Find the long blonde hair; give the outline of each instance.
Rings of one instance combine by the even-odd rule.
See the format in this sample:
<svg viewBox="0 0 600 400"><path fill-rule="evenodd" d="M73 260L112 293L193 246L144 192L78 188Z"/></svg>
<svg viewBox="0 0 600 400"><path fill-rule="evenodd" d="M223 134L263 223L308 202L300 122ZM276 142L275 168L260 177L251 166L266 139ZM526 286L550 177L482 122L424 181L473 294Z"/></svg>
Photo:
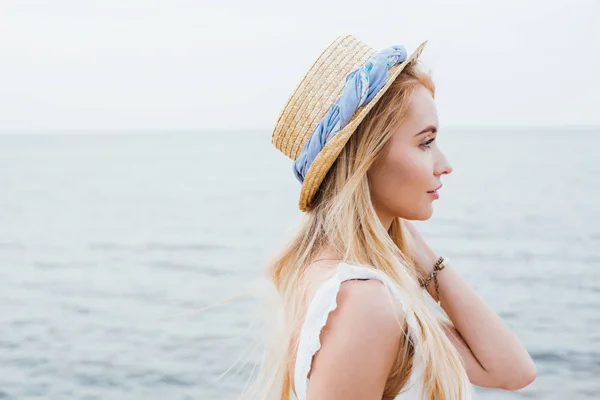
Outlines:
<svg viewBox="0 0 600 400"><path fill-rule="evenodd" d="M290 239L269 263L266 273L274 286L278 310L278 319L272 330L255 382L240 398L275 399L290 400L290 368L298 347L298 336L308 305L307 288L302 279L308 265L324 246L330 246L347 261L367 265L388 275L403 295L407 306L414 312L419 327L417 341L403 341L402 355L404 362L397 363L386 384L384 396L395 396L406 383L412 368L412 357L419 357L423 370L423 399L462 399L466 389L463 383L469 380L459 354L447 337L439 321L425 302L418 280L418 275L400 218L395 218L387 232L381 223L371 201L367 171L384 151L394 131L407 115L410 98L416 88L422 84L434 97L435 87L430 75L419 68L419 63L410 63L403 71L354 133L329 171L314 199L312 209L305 214L302 223Z"/></svg>

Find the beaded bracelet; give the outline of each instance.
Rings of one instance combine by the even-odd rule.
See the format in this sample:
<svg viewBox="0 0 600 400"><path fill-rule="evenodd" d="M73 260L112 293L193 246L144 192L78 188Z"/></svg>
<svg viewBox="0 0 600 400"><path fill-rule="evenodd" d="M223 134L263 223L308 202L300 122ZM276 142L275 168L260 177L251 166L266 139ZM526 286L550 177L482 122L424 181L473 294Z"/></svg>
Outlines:
<svg viewBox="0 0 600 400"><path fill-rule="evenodd" d="M437 275L439 271L443 270L446 266L443 262L445 261L444 257L440 257L434 266L434 268L429 277L421 281L421 287L426 288L433 278L435 286L437 301L438 305L441 305L441 302L439 294L439 284L437 279Z"/></svg>

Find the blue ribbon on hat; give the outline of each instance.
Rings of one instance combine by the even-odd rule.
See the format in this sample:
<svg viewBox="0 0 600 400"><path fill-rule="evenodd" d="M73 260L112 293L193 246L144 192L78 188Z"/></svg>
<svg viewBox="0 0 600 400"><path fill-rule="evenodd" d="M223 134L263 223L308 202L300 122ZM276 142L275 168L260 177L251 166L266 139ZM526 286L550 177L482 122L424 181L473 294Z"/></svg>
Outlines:
<svg viewBox="0 0 600 400"><path fill-rule="evenodd" d="M381 50L376 53L360 67L355 69L347 75L341 96L337 99L320 121L293 164L294 173L299 182L303 183L306 174L311 164L328 141L346 126L359 107L371 101L388 80L388 71L391 66L406 61L407 53L404 47L400 45L395 45Z"/></svg>

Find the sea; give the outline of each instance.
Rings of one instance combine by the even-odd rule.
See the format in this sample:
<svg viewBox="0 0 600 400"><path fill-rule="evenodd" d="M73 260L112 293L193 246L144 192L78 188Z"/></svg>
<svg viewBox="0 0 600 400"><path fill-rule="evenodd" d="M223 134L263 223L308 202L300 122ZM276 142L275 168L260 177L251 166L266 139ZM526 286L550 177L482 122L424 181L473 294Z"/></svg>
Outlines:
<svg viewBox="0 0 600 400"><path fill-rule="evenodd" d="M265 283L265 264L292 234L304 215L297 208L300 185L292 173L292 162L270 143L270 130L108 131L74 130L66 131L6 132L0 135L0 399L5 400L117 400L168 399L173 400L236 399L252 375L259 353L253 353L259 303L255 296L243 295ZM519 391L475 387L475 400L531 399L600 399L600 128L588 127L470 127L439 130L438 143L454 170L445 177L431 220L414 222L434 250L452 259L454 268L500 316L528 350L537 365L537 380Z"/></svg>

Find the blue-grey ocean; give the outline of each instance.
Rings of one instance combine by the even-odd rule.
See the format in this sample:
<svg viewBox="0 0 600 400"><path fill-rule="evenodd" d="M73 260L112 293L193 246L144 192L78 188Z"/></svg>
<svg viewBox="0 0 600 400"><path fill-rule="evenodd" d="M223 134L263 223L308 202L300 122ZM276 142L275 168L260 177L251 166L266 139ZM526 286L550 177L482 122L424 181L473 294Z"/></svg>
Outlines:
<svg viewBox="0 0 600 400"><path fill-rule="evenodd" d="M217 303L246 291L263 273L264 265L303 218L297 207L299 188L289 160L270 144L270 130L258 131L70 132L15 133L0 135L0 399L106 399L147 400L234 399L242 390L252 367L250 362L236 362L248 352L257 302L248 297ZM443 186L432 219L415 223L436 252L452 259L455 268L501 316L527 348L537 364L538 376L532 385L516 392L476 388L476 399L600 399L600 129L476 129L441 129L437 141L455 170L442 178Z"/></svg>

